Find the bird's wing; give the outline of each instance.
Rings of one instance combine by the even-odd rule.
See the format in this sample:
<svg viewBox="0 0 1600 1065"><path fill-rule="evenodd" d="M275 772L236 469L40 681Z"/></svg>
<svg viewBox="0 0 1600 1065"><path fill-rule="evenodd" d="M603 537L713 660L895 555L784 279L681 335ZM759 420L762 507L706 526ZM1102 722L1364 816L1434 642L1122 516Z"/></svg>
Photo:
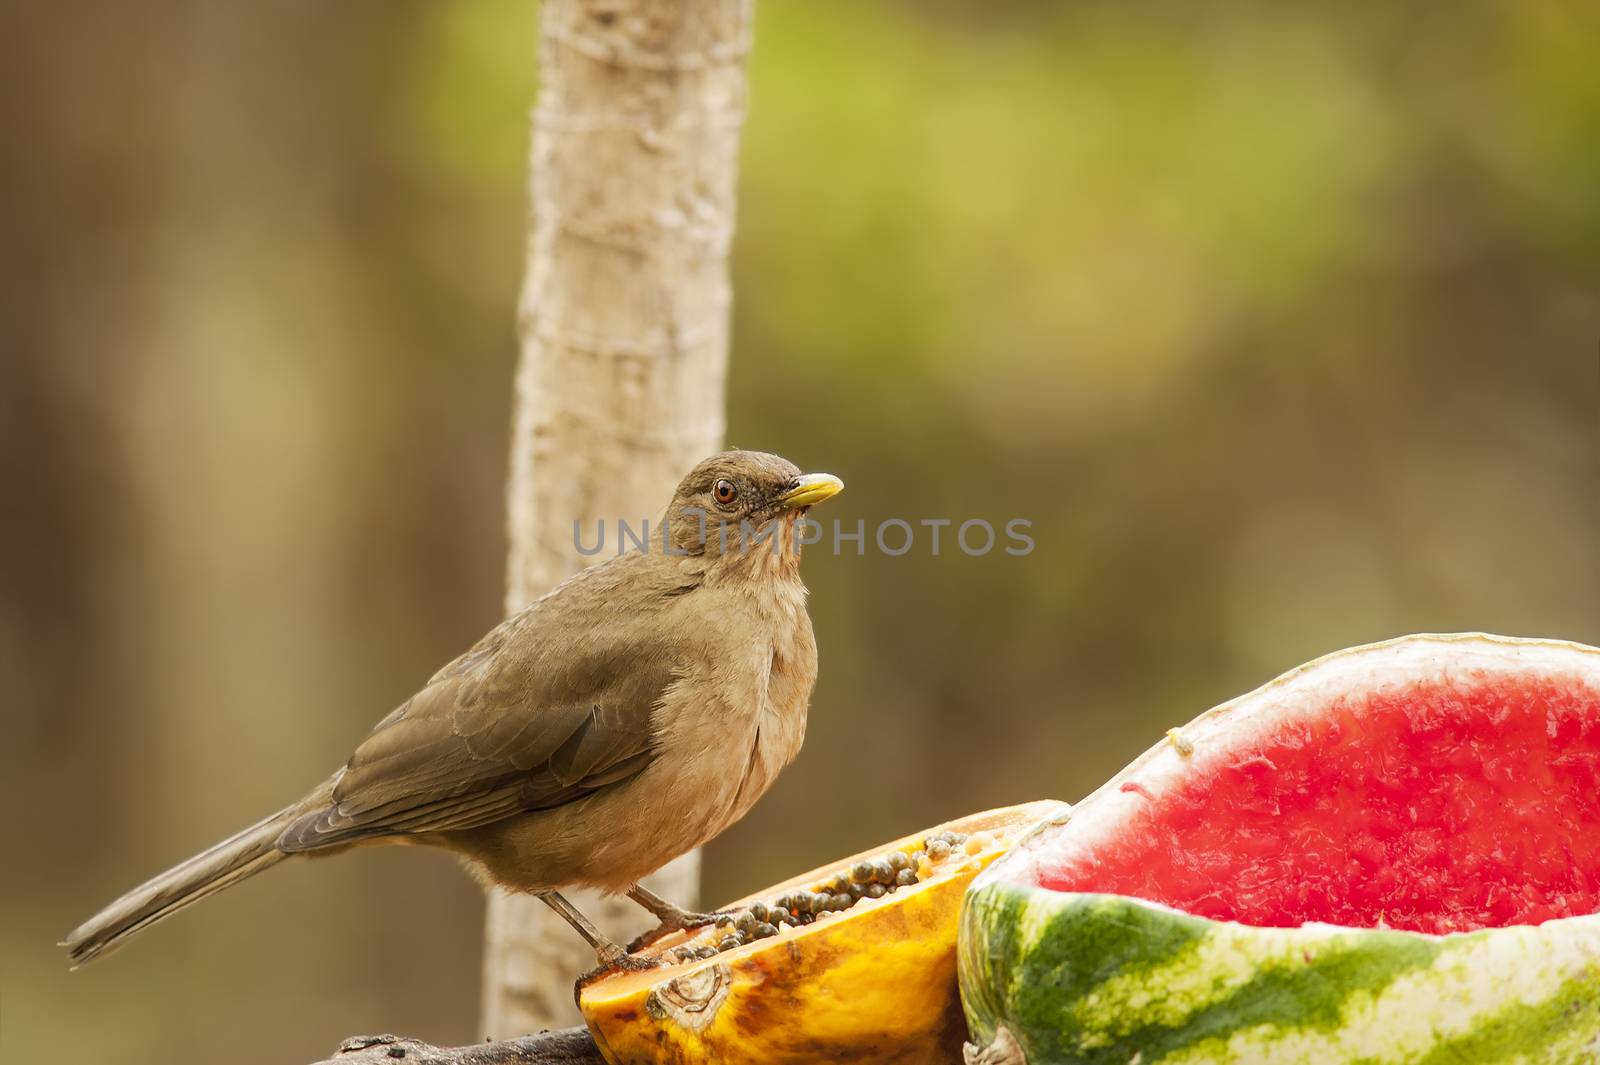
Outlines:
<svg viewBox="0 0 1600 1065"><path fill-rule="evenodd" d="M638 773L653 759L651 716L676 677L658 647L634 646L627 636L524 615L510 620L440 672L418 694L382 721L358 748L336 781L330 805L302 816L281 835L278 847L287 852L305 851L377 836L472 828L524 811L558 806Z"/></svg>

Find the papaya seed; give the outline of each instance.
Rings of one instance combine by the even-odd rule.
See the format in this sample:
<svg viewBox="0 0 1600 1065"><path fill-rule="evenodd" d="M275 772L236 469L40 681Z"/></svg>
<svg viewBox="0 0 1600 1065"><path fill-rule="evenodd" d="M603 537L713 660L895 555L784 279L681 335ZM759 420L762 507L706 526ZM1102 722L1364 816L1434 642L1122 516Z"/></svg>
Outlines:
<svg viewBox="0 0 1600 1065"><path fill-rule="evenodd" d="M911 886L918 883L918 877L915 871L909 868L899 870L896 876L895 883L898 886Z"/></svg>
<svg viewBox="0 0 1600 1065"><path fill-rule="evenodd" d="M929 859L936 862L949 856L951 849L950 844L945 840L931 837L927 844L926 851Z"/></svg>
<svg viewBox="0 0 1600 1065"><path fill-rule="evenodd" d="M842 911L850 908L856 900L848 894L842 893L837 893L832 896L830 902L831 908L836 911Z"/></svg>
<svg viewBox="0 0 1600 1065"><path fill-rule="evenodd" d="M886 859L891 869L897 872L911 867L911 860L905 852L897 850L889 853Z"/></svg>
<svg viewBox="0 0 1600 1065"><path fill-rule="evenodd" d="M881 898L886 892L885 885L876 882L867 886L865 893L866 897L874 899Z"/></svg>
<svg viewBox="0 0 1600 1065"><path fill-rule="evenodd" d="M768 938L779 935L779 931L777 926L768 922L762 922L756 926L755 934L757 938Z"/></svg>
<svg viewBox="0 0 1600 1065"><path fill-rule="evenodd" d="M893 879L894 870L887 860L879 859L872 862L872 881L879 883L885 883Z"/></svg>
<svg viewBox="0 0 1600 1065"><path fill-rule="evenodd" d="M858 883L865 883L870 882L873 878L874 872L872 863L865 861L858 863L852 868L851 873L852 880Z"/></svg>

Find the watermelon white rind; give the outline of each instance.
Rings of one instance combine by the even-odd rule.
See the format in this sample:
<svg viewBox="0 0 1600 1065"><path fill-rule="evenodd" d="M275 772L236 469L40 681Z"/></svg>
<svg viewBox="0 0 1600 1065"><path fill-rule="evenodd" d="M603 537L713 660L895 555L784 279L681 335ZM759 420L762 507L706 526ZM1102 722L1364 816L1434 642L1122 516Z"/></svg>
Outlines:
<svg viewBox="0 0 1600 1065"><path fill-rule="evenodd" d="M1354 695L1401 690L1414 683L1481 685L1500 677L1535 678L1600 693L1600 650L1570 643L1465 635L1410 637L1327 656L1207 713L1156 746L1067 815L1040 826L974 882L964 904L958 959L962 997L974 1041L968 1060L1002 1065L1224 1065L1496 1065L1591 1065L1600 1061L1600 915L1581 915L1446 934L1310 923L1294 927L1267 927L1198 916L1136 897L1040 886L1061 855L1092 854L1137 822L1140 811L1179 792L1207 762L1327 706L1344 706Z"/></svg>

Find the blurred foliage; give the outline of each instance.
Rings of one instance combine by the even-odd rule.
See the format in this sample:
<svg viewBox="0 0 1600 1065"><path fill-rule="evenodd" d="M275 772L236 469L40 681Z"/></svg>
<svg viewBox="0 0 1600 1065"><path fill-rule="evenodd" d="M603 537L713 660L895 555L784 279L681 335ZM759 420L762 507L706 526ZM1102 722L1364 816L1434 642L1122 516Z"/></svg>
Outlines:
<svg viewBox="0 0 1600 1065"><path fill-rule="evenodd" d="M969 810L1043 796L1078 798L1170 726L1315 654L1406 631L1476 628L1600 641L1600 364L1600 14L1579 0L1351 5L764 0L759 12L736 253L731 439L842 474L851 486L828 519L1031 518L1038 550L1024 557L818 552L806 564L824 662L806 750L763 805L707 852L707 897L724 898L873 842ZM7 1058L297 1061L358 1030L402 1030L445 1042L475 1038L479 896L443 856L391 849L281 869L197 910L110 961L68 978L51 942L110 895L272 808L325 773L377 717L494 621L499 608L508 391L525 219L525 122L533 91L534 11L517 0L299 0L263 6L95 2L7 9L13 89L0 102L6 125L0 450L6 501L0 628L7 789L0 1038Z"/></svg>

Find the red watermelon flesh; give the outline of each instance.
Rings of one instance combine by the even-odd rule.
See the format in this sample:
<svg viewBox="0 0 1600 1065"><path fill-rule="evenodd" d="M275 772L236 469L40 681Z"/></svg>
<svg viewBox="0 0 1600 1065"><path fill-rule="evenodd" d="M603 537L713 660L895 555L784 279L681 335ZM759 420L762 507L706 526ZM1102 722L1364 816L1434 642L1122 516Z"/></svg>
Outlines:
<svg viewBox="0 0 1600 1065"><path fill-rule="evenodd" d="M1545 921L1600 911L1600 686L1580 674L1515 669L1451 671L1415 667L1397 684L1391 676L1363 687L1359 679L1326 690L1278 693L1283 707L1257 692L1247 728L1218 719L1158 763L1136 763L1104 790L1122 794L1115 804L1098 794L1083 803L1118 806L1086 843L1043 854L1036 870L1041 886L1064 891L1115 893L1153 900L1201 916L1260 926L1295 927L1306 922L1403 929L1438 934Z"/></svg>

